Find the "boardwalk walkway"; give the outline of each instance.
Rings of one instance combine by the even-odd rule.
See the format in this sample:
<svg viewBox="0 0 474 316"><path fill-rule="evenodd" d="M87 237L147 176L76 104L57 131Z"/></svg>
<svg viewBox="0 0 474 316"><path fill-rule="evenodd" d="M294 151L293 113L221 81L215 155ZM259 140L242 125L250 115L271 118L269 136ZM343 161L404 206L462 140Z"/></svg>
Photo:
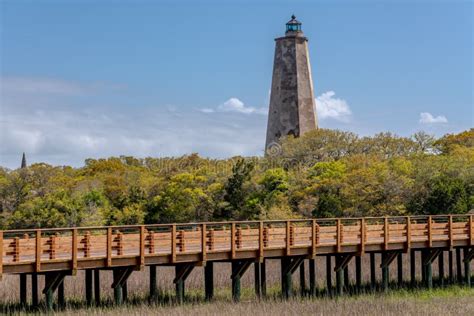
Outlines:
<svg viewBox="0 0 474 316"><path fill-rule="evenodd" d="M139 270L151 265L150 279L156 283L156 265L176 265L176 279L178 300L184 297L184 281L195 266L212 267L212 262L231 261L236 284L233 288L234 299L240 298L240 278L252 262L256 265L256 277L264 279L264 263L266 259L282 259L282 289L285 296L291 295L291 275L305 259L314 260L315 256L336 257L335 273L337 277L354 257L360 265L360 255L382 253L382 270L403 253L421 251L423 255L423 269L427 266L427 281L429 287L431 280L431 264L444 250L464 250L465 275L470 285L470 263L474 254L474 215L445 215L434 216L347 218L274 221L219 222L179 224L137 225L129 226L65 228L52 229L0 231L0 274L20 274L20 302L26 300L26 275L31 274L34 278L43 273L46 277L45 294L48 302L52 303L52 294L61 285L65 275L75 275L77 270L86 270L86 282L92 283L92 272L104 269L114 270L114 286L118 302L122 301L120 290L133 270ZM207 268L207 282L211 281L212 268ZM264 286L259 279L256 290L259 294ZM212 286L206 285L206 296L211 295ZM91 294L86 294L86 299L91 300Z"/></svg>

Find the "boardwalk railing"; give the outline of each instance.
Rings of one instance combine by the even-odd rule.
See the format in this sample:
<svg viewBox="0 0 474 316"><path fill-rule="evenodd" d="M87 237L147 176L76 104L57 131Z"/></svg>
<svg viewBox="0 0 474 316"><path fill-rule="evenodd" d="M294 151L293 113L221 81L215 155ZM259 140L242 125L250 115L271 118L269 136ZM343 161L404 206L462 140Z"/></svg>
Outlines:
<svg viewBox="0 0 474 316"><path fill-rule="evenodd" d="M465 247L474 247L474 232L473 215L443 215L434 216L347 218L274 221L223 222L92 227L0 231L0 274L46 272L50 271L133 266L141 270L145 265L174 264L185 262L198 262L243 259L258 259L287 256L308 256L327 255L343 253L357 253L417 249Z"/></svg>
<svg viewBox="0 0 474 316"><path fill-rule="evenodd" d="M375 254L381 253L382 289L389 290L389 266L397 258L398 286L404 286L403 255L409 252L411 285L416 284L416 252L421 253L422 283L429 288L433 287L432 262L438 260L438 278L443 286L444 274L444 253L449 252L449 279L453 280L453 267L456 260L456 275L459 282L471 286L471 263L474 256L474 238L473 215L432 216L348 218L271 221L222 222L101 227L91 227L0 231L0 274L19 274L20 288L20 305L27 306L27 276L31 275L31 301L33 306L39 306L38 277L44 276L45 305L49 309L53 308L53 295L57 292L58 306L65 306L64 278L69 275L75 275L77 270L85 270L85 295L87 304L101 304L100 271L112 269L115 304L120 304L127 299L127 280L134 270L142 270L145 266L149 266L150 299L156 297L157 265L171 265L175 267L176 298L179 303L184 300L185 280L196 266L204 266L205 297L209 300L213 298L213 264L219 262L231 262L232 296L237 302L240 298L240 279L252 264L255 269L255 292L258 297L264 297L266 292L266 259L277 259L281 261L281 273L282 295L286 298L292 296L292 274L299 268L301 294L306 295L304 263L307 258L309 262L309 294L316 295L315 256L326 256L326 269L327 293L340 295L349 288L348 263L355 261L356 289L362 289L362 256L367 252L370 257L370 283L372 288L376 287L376 273ZM335 291L332 285L332 272L336 274ZM464 279L461 269L464 264ZM465 256L461 260L461 250Z"/></svg>

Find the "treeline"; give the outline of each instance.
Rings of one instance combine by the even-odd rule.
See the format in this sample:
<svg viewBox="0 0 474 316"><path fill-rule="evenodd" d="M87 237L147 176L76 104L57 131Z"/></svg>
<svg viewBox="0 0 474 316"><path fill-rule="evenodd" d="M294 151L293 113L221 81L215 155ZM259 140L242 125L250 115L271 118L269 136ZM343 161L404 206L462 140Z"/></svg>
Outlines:
<svg viewBox="0 0 474 316"><path fill-rule="evenodd" d="M283 138L281 146L275 146L268 157L236 157L225 160L206 159L193 154L177 158L154 158L114 157L106 159L88 159L82 168L57 167L42 163L15 170L0 169L0 225L2 229L48 227L228 220L277 219L319 217L405 215L416 214L468 213L474 206L474 129L457 134L449 134L437 139L421 131L409 138L383 133L370 137L361 137L349 132L321 129L297 138Z"/></svg>

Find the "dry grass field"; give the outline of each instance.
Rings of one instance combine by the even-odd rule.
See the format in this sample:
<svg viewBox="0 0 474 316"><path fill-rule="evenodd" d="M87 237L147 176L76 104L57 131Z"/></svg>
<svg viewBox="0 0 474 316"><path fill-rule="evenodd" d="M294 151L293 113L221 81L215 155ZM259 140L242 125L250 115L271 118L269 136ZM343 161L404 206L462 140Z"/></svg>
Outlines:
<svg viewBox="0 0 474 316"><path fill-rule="evenodd" d="M348 297L337 299L294 299L287 301L272 299L260 302L254 300L244 301L240 303L234 303L228 300L220 300L210 303L189 303L181 306L145 305L130 305L116 309L98 308L76 311L67 310L57 315L114 315L118 314L135 315L223 315L270 315L274 316L283 315L441 315L445 316L452 315L474 315L474 290L455 287L441 290L412 292L402 291L397 291L387 295L364 295L356 297Z"/></svg>

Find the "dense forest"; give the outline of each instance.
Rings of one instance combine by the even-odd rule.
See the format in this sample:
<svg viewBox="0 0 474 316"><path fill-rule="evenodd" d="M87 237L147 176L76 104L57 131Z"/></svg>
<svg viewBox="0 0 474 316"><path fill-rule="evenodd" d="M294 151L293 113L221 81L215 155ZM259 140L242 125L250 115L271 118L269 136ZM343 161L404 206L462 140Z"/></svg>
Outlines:
<svg viewBox="0 0 474 316"><path fill-rule="evenodd" d="M320 129L298 138L287 137L280 146L275 146L267 157L235 157L224 160L206 159L193 154L175 158L138 158L124 156L105 159L86 159L84 167L54 166L43 163L37 163L16 170L0 169L0 225L2 229L46 227L228 220L306 218L310 217L371 216L421 214L468 213L474 206L474 129L457 134L449 134L437 139L423 132L419 132L408 138L385 133L363 138L346 131Z"/></svg>

